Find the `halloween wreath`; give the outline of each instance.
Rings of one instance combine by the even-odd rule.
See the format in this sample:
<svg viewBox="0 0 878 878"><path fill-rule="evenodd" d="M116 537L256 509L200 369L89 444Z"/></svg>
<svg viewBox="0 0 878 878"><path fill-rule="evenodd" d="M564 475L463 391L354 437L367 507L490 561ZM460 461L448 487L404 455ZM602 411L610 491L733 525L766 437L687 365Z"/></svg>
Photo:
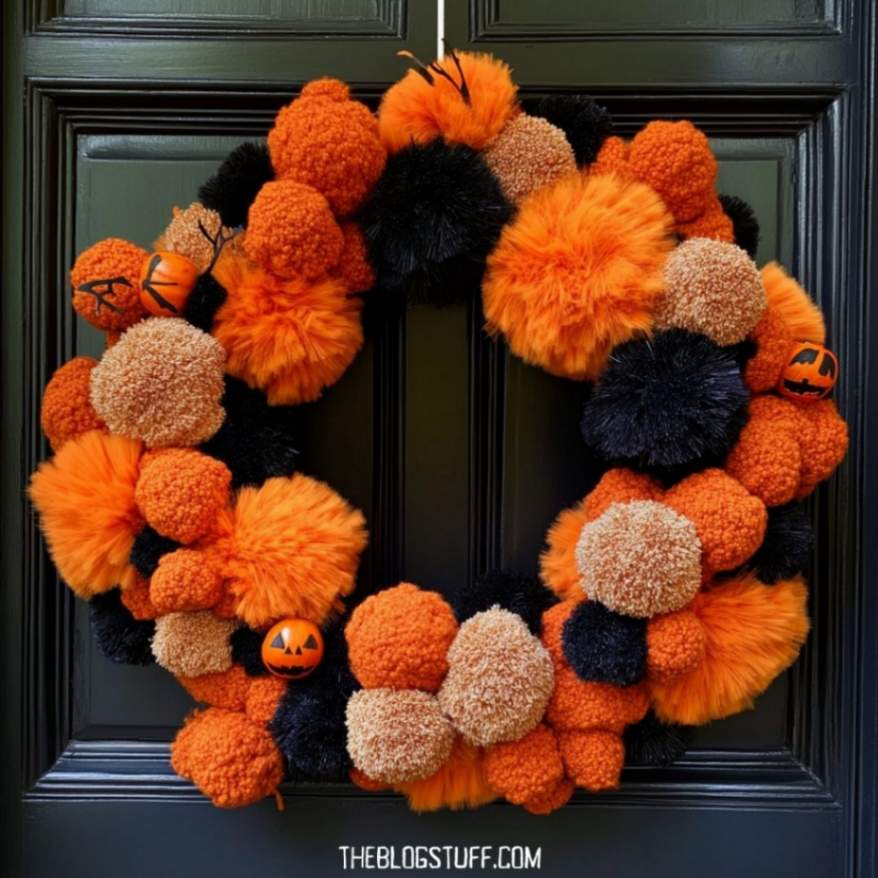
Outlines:
<svg viewBox="0 0 878 878"><path fill-rule="evenodd" d="M847 429L828 396L839 372L820 312L803 289L776 264L755 267L758 225L747 203L715 193L717 165L704 134L688 121L652 121L629 140L614 135L608 113L585 96L551 97L524 111L507 65L486 55L452 52L428 66L418 62L385 93L376 116L333 79L312 81L278 114L265 143L235 148L188 208L177 210L151 253L117 237L100 241L78 256L70 274L75 311L108 336L101 360L78 356L57 370L45 390L40 423L54 453L32 478L30 494L59 574L78 596L90 601L94 632L110 660L166 667L199 704L172 744L172 766L220 807L241 806L273 794L282 780L351 780L363 788L398 790L419 810L477 805L501 797L539 814L562 806L576 787L594 791L617 787L624 762L668 763L685 751L688 727L743 710L795 659L809 628L803 578L813 535L802 500L836 469L847 449ZM491 570L449 600L423 586L404 582L370 596L344 616L367 537L364 517L328 486L300 472L293 434L295 406L315 399L342 375L361 347L363 302L395 300L448 304L480 285L487 329L526 362L588 388L581 421L582 440L607 469L590 492L549 526L538 578Z"/></svg>

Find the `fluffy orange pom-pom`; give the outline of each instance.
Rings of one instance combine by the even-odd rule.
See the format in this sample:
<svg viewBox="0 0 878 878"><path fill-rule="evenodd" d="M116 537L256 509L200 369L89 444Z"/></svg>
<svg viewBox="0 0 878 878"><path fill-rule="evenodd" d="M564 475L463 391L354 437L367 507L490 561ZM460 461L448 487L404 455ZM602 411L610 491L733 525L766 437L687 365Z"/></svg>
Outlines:
<svg viewBox="0 0 878 878"><path fill-rule="evenodd" d="M274 715L280 700L286 689L288 681L282 678L269 674L261 677L249 678L249 684L245 701L245 711L250 718L258 722L268 723Z"/></svg>
<svg viewBox="0 0 878 878"><path fill-rule="evenodd" d="M30 496L40 515L43 532L54 562L61 576L76 594L85 599L118 585L124 588L134 584L136 574L128 559L135 536L144 525L134 499L142 446L138 441L97 431L91 431L65 443L52 460L42 463L31 479Z"/></svg>
<svg viewBox="0 0 878 878"><path fill-rule="evenodd" d="M518 740L494 745L485 751L485 769L488 783L515 805L550 794L563 779L564 771L554 731L541 723L526 735Z"/></svg>
<svg viewBox="0 0 878 878"><path fill-rule="evenodd" d="M718 584L700 593L690 606L703 626L705 641L705 656L694 671L667 681L651 680L650 685L654 708L662 721L686 724L700 724L730 715L751 707L755 698L764 691L774 678L794 661L809 629L806 606L807 594L803 581L798 578L766 586L749 574Z"/></svg>
<svg viewBox="0 0 878 878"><path fill-rule="evenodd" d="M796 498L802 499L812 492L820 482L830 477L845 456L848 446L848 430L846 422L841 418L832 400L826 399L813 402L803 403L799 408L808 428L798 434L802 462L800 480Z"/></svg>
<svg viewBox="0 0 878 878"><path fill-rule="evenodd" d="M414 143L423 144L441 136L447 143L461 143L479 151L498 135L517 110L517 88L513 82L508 65L488 54L460 52L457 56L469 96L466 100L460 92L461 74L451 56L446 56L435 62L450 78L431 72L432 82L428 82L419 72L412 70L384 93L378 114L380 137L389 151L393 153Z"/></svg>
<svg viewBox="0 0 878 878"><path fill-rule="evenodd" d="M648 696L645 686L641 684L622 687L607 683L583 682L570 666L555 670L555 688L547 709L547 721L557 729L588 729L599 728L621 733L626 726L643 718L649 706Z"/></svg>
<svg viewBox="0 0 878 878"><path fill-rule="evenodd" d="M45 389L41 405L41 427L54 451L58 451L65 442L91 430L107 430L106 426L94 409L90 401L90 378L97 361L90 357L80 356L72 359L55 371Z"/></svg>
<svg viewBox="0 0 878 878"><path fill-rule="evenodd" d="M619 734L603 730L570 730L559 733L559 746L564 765L569 776L577 786L592 791L599 791L617 788L624 761L624 745Z"/></svg>
<svg viewBox="0 0 878 878"><path fill-rule="evenodd" d="M550 607L541 615L541 641L551 656L555 670L566 666L566 660L563 650L563 629L566 622L579 603L584 599L584 594L580 600L574 598L563 600Z"/></svg>
<svg viewBox="0 0 878 878"><path fill-rule="evenodd" d="M602 144L594 162L586 168L589 175L599 175L612 174L622 179L634 180L635 176L628 163L628 142L618 136L611 136L606 138Z"/></svg>
<svg viewBox="0 0 878 878"><path fill-rule="evenodd" d="M756 344L756 352L747 362L743 371L744 382L753 393L761 393L774 389L778 382L795 340L791 330L783 318L778 309L769 304L751 333L749 338Z"/></svg>
<svg viewBox="0 0 878 878"><path fill-rule="evenodd" d="M202 553L195 550L182 548L162 556L150 580L150 597L153 607L161 614L176 612L188 612L210 608L218 602L222 595L222 580L218 572L205 559Z"/></svg>
<svg viewBox="0 0 878 878"><path fill-rule="evenodd" d="M368 291L373 285L375 281L374 273L369 259L365 241L360 226L354 222L346 222L341 227L344 238L344 244L339 261L334 270L334 275L340 278L351 293L359 293Z"/></svg>
<svg viewBox="0 0 878 878"><path fill-rule="evenodd" d="M197 676L178 676L177 680L196 702L207 705L235 711L243 711L251 678L247 676L243 666L236 664L224 671L204 674Z"/></svg>
<svg viewBox="0 0 878 878"><path fill-rule="evenodd" d="M724 211L721 203L716 193L711 193L711 197L705 210L700 216L690 222L678 223L676 230L678 234L685 238L701 237L728 243L735 243L733 222Z"/></svg>
<svg viewBox="0 0 878 878"><path fill-rule="evenodd" d="M614 346L651 327L653 308L662 290L661 267L669 250L671 218L654 192L642 184L621 182L617 177L573 174L525 198L515 218L504 229L498 244L489 258L483 288L484 309L490 332L502 332L514 353L556 375L580 380L594 378L600 371Z"/></svg>
<svg viewBox="0 0 878 878"><path fill-rule="evenodd" d="M159 614L158 610L154 607L149 596L150 584L148 580L136 573L133 583L125 589L120 591L121 602L136 620L148 620L155 619Z"/></svg>
<svg viewBox="0 0 878 878"><path fill-rule="evenodd" d="M283 280L232 251L224 252L214 270L214 276L228 290L228 298L216 313L212 332L227 352L227 371L250 385L264 390L271 404L296 404L317 399L324 388L336 382L347 369L364 342L360 320L361 300L348 296L344 285L337 279L327 279L311 284L299 279Z"/></svg>
<svg viewBox="0 0 878 878"><path fill-rule="evenodd" d="M402 583L368 598L355 609L345 629L350 667L360 684L368 688L383 687L421 689L433 692L438 690L448 669L446 654L458 631L458 624L450 607L438 593L420 589L411 583Z"/></svg>
<svg viewBox="0 0 878 878"><path fill-rule="evenodd" d="M705 637L703 628L697 616L688 607L674 612L654 617L647 622L647 666L649 677L660 680L666 680L695 670L703 658L705 651Z"/></svg>
<svg viewBox="0 0 878 878"><path fill-rule="evenodd" d="M529 812L536 815L547 815L559 809L569 801L575 789L574 783L565 777L552 790L545 794L533 797L523 803L523 807Z"/></svg>
<svg viewBox="0 0 878 878"><path fill-rule="evenodd" d="M788 329L794 339L821 343L825 342L826 330L822 313L804 289L775 262L770 262L762 268L761 273L768 303Z"/></svg>

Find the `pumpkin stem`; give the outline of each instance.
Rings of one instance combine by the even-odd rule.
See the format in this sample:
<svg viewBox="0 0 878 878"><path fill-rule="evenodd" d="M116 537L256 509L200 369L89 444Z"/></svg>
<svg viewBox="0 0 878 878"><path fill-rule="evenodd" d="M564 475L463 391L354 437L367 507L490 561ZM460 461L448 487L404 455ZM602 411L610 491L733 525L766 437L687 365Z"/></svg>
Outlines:
<svg viewBox="0 0 878 878"><path fill-rule="evenodd" d="M277 787L273 792L275 798L275 802L277 811L283 813L285 810L285 802L283 796Z"/></svg>

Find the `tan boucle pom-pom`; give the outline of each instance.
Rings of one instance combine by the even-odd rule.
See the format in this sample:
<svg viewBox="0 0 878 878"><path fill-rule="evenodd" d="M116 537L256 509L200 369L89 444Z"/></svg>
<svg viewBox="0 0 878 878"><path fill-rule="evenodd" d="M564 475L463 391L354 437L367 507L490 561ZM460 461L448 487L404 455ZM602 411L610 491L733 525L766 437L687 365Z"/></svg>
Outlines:
<svg viewBox="0 0 878 878"><path fill-rule="evenodd" d="M600 602L613 611L634 617L645 618L679 609L692 599L701 584L701 545L694 525L690 520L661 503L652 500L613 504L596 520L583 527L576 551L576 564L583 578L583 588L590 598Z"/></svg>
<svg viewBox="0 0 878 878"><path fill-rule="evenodd" d="M232 230L223 226L219 214L198 202L194 202L184 209L174 206L173 211L173 219L155 243L154 249L178 253L188 258L196 267L200 275L207 270L214 257L214 245L207 235L216 240L231 238Z"/></svg>
<svg viewBox="0 0 878 878"><path fill-rule="evenodd" d="M450 755L455 737L454 730L443 715L436 697L418 690L397 690L382 688L356 691L348 702L346 711L347 749L355 767L371 779L390 784L402 783L428 777L438 770Z"/></svg>
<svg viewBox="0 0 878 878"><path fill-rule="evenodd" d="M225 356L222 346L212 337L180 318L152 318L136 324L126 331L115 345L106 351L91 375L91 403L113 433L141 440L149 447L185 446L201 444L215 434L225 417L221 402Z"/></svg>
<svg viewBox="0 0 878 878"><path fill-rule="evenodd" d="M531 634L520 616L496 606L473 616L462 625L448 652L449 669L438 696L441 706L455 727L471 743L481 746L520 739L540 722L553 687L554 676L551 658L538 639Z"/></svg>
<svg viewBox="0 0 878 878"><path fill-rule="evenodd" d="M232 665L232 656L229 638L238 625L237 621L219 619L210 611L173 613L160 617L157 621L152 643L152 651L158 664L177 676L198 676L227 670Z"/></svg>
<svg viewBox="0 0 878 878"><path fill-rule="evenodd" d="M547 185L566 173L575 172L577 167L573 151L563 131L544 119L522 113L511 120L483 153L486 162L498 180L505 194L511 201L516 202L532 192Z"/></svg>
<svg viewBox="0 0 878 878"><path fill-rule="evenodd" d="M657 308L655 323L657 328L677 327L707 335L719 345L725 346L741 342L757 324L766 308L767 300L761 276L755 264L746 252L736 245L706 238L689 238L672 251L664 266L665 293Z"/></svg>

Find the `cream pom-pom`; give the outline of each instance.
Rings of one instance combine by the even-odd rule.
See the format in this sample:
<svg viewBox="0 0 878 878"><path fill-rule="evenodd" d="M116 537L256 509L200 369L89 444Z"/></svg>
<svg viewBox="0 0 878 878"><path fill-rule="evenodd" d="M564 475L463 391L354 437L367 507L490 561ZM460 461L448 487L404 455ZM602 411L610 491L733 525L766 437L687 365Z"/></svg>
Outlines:
<svg viewBox="0 0 878 878"><path fill-rule="evenodd" d="M188 258L196 267L199 273L206 272L213 260L216 250L214 242L230 239L233 234L232 230L224 226L218 213L198 202L193 202L186 208L174 207L172 220L155 243L154 249L178 253Z"/></svg>
<svg viewBox="0 0 878 878"><path fill-rule="evenodd" d="M195 677L205 674L226 671L232 664L232 652L229 638L238 625L238 621L219 618L209 611L171 613L157 619L152 644L152 651L157 663L177 676Z"/></svg>

